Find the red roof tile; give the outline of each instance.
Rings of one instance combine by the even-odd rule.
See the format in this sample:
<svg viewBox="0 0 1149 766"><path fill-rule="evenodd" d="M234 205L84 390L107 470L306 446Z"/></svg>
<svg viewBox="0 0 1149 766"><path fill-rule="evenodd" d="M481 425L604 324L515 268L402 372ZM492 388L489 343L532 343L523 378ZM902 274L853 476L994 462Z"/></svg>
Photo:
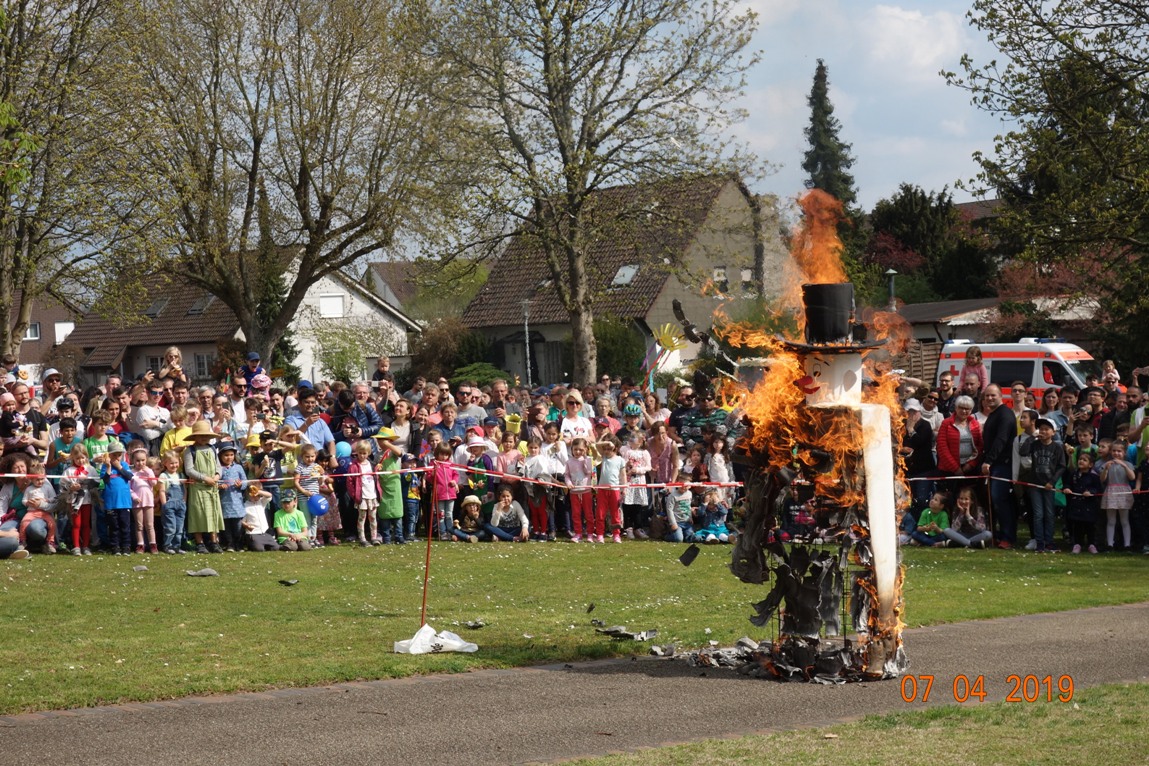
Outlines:
<svg viewBox="0 0 1149 766"><path fill-rule="evenodd" d="M727 177L708 176L610 188L592 195L587 202L588 219L593 227L598 211L604 211L604 221L590 234L592 238L586 249L586 261L595 314L628 319L644 318L672 270L694 238L722 189L731 181ZM530 322L539 324L568 323L570 319L551 282L552 276L536 241L520 234L513 238L505 253L496 261L485 285L464 311L463 322L470 327L518 325L523 321L523 300L530 300ZM638 268L628 285L610 287L621 267L636 264Z"/></svg>

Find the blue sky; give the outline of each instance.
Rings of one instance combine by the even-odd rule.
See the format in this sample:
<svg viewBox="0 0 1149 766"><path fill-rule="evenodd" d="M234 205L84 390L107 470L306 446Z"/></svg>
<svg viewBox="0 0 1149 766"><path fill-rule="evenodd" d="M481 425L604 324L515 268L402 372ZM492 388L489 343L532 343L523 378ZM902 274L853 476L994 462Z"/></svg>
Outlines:
<svg viewBox="0 0 1149 766"><path fill-rule="evenodd" d="M965 92L947 85L937 72L943 69L957 71L962 53L970 53L976 62L988 62L997 53L978 31L970 27L965 17L970 4L967 0L906 0L878 4L865 0L747 0L743 4L759 13L759 27L753 45L762 52L762 60L749 74L744 106L750 118L736 128L736 136L777 167L775 173L756 185L758 191L774 193L785 201L803 192L802 156L807 146L803 131L810 117L806 101L819 57L828 65L831 100L841 127L840 138L852 144L853 170L861 206L868 210L878 200L891 195L903 181L935 192L948 185L956 201L967 201L971 195L953 188L958 179L970 179L977 171L971 156L978 149L990 153L995 135L1004 131L998 119L974 108Z"/></svg>

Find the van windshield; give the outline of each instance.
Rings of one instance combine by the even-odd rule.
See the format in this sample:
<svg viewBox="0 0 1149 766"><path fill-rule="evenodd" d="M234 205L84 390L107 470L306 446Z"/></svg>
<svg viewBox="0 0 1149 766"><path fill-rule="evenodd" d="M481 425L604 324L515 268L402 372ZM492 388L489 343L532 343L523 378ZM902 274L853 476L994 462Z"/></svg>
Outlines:
<svg viewBox="0 0 1149 766"><path fill-rule="evenodd" d="M1099 380L1101 377L1101 368L1099 363L1093 359L1083 359L1079 360L1064 360L1066 365L1078 379L1078 386L1086 386L1086 377L1089 375L1095 375Z"/></svg>

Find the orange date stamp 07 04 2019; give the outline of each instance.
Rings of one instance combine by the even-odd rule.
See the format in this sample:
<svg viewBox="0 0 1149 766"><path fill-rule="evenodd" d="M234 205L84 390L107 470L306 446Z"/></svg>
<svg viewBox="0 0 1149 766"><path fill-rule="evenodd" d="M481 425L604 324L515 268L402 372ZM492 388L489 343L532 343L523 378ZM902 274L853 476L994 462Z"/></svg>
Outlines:
<svg viewBox="0 0 1149 766"><path fill-rule="evenodd" d="M1009 689L1003 701L1011 703L1059 702L1066 703L1073 699L1074 681L1072 676L1065 674L1055 677L1051 675L1040 676L1011 674L1005 678L1005 685ZM932 695L945 694L944 682L936 683L936 676L924 674L908 674L901 678L901 697L904 702L929 702ZM950 690L954 702L984 701L989 694L987 681L983 675L968 676L961 673L953 679Z"/></svg>

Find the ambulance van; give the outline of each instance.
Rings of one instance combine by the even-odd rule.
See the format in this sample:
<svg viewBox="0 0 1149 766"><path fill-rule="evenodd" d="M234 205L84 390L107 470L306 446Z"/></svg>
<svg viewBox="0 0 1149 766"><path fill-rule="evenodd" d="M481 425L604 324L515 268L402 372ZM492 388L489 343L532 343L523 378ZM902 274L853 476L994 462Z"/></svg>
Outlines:
<svg viewBox="0 0 1149 766"><path fill-rule="evenodd" d="M1022 380L1039 399L1046 388L1061 388L1072 385L1080 390L1086 387L1086 376L1090 374L1100 375L1100 366L1088 352L1078 346L1057 339L1023 338L1018 343L996 343L974 344L966 340L957 340L946 343L940 354L937 377L947 370L954 375L954 387L960 389L961 384L958 375L965 363L966 350L972 345L978 345L991 383L997 384L1007 393L1013 381Z"/></svg>

